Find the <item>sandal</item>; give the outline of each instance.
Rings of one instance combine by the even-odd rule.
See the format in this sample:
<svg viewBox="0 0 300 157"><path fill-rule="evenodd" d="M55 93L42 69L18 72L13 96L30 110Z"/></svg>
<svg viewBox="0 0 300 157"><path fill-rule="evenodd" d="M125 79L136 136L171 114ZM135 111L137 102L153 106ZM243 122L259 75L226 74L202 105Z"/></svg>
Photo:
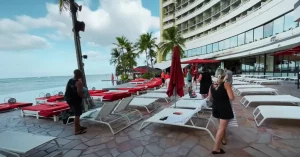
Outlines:
<svg viewBox="0 0 300 157"><path fill-rule="evenodd" d="M74 135L78 135L86 133L86 131L84 130L80 130L79 132L74 134Z"/></svg>
<svg viewBox="0 0 300 157"><path fill-rule="evenodd" d="M217 151L212 151L212 154L225 154L225 151L222 149L221 148L219 152Z"/></svg>
<svg viewBox="0 0 300 157"><path fill-rule="evenodd" d="M221 142L224 146L225 145L227 144L226 140L221 140Z"/></svg>

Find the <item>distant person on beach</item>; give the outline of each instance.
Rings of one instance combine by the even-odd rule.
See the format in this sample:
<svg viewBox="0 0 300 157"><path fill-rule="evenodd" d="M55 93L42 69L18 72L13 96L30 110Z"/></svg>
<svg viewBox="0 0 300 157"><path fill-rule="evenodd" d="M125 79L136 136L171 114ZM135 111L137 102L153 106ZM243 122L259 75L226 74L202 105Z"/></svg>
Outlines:
<svg viewBox="0 0 300 157"><path fill-rule="evenodd" d="M165 82L165 74L163 70L161 74L162 86L164 86Z"/></svg>
<svg viewBox="0 0 300 157"><path fill-rule="evenodd" d="M230 119L234 118L232 107L230 102L234 100L234 95L231 86L232 85L228 82L224 82L226 74L224 70L220 68L216 70L215 76L217 79L216 83L215 83L211 86L209 92L207 100L212 101L212 116L219 120L219 124L216 136L216 140L213 149L212 154L224 154L225 152L221 147L221 142L224 146L225 145L227 144L226 139L226 130Z"/></svg>
<svg viewBox="0 0 300 157"><path fill-rule="evenodd" d="M77 135L86 133L86 130L87 128L80 125L80 117L82 113L83 107L82 105L84 96L84 91L86 91L88 90L83 87L82 78L82 71L81 71L77 69L75 70L74 71L74 78L71 78L68 82L66 87L65 98L65 99L70 107L74 113L75 117L74 122L74 134Z"/></svg>
<svg viewBox="0 0 300 157"><path fill-rule="evenodd" d="M230 70L229 70L228 66L226 69L225 67L226 75L224 79L226 83L227 82L232 85L233 81L232 75L233 75L232 71Z"/></svg>
<svg viewBox="0 0 300 157"><path fill-rule="evenodd" d="M111 79L113 87L114 85L114 75L112 73Z"/></svg>

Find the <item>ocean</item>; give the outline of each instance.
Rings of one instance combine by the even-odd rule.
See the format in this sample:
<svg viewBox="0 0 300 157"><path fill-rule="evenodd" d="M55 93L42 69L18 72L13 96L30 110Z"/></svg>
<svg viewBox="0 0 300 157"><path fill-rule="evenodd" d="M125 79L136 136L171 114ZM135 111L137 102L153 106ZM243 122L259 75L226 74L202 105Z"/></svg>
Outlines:
<svg viewBox="0 0 300 157"><path fill-rule="evenodd" d="M35 98L36 98L43 95L44 94L49 93L52 95L56 94L60 91L66 92L65 91L65 87L68 81L73 76L52 76L50 77L39 77L17 78L10 78L0 79L0 103L4 102L4 99L7 99L7 97L11 97L16 98L17 101L22 102L30 102L35 103ZM103 80L110 80L111 78L111 74L106 74L108 75L86 75L88 89L92 89L94 86L96 89L100 89L113 86L111 81L100 81Z"/></svg>

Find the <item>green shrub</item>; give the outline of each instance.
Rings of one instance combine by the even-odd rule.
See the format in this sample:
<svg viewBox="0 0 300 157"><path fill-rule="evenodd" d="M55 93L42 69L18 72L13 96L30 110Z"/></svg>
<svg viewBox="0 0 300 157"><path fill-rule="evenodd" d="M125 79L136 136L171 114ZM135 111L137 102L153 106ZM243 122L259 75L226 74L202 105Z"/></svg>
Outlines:
<svg viewBox="0 0 300 157"><path fill-rule="evenodd" d="M121 76L121 80L124 81L128 81L128 74L122 74Z"/></svg>
<svg viewBox="0 0 300 157"><path fill-rule="evenodd" d="M151 73L144 73L142 76L142 78L146 79L150 79L154 77L155 76Z"/></svg>

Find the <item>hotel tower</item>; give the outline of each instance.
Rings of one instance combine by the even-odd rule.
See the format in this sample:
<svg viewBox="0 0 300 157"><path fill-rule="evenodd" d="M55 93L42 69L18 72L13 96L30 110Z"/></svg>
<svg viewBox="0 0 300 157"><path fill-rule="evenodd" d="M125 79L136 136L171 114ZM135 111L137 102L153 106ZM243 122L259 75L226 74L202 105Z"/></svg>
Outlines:
<svg viewBox="0 0 300 157"><path fill-rule="evenodd" d="M183 61L199 58L204 59L215 59L221 61L220 66L225 66L231 68L235 73L281 76L296 76L296 71L298 71L300 63L300 55L296 53L300 50L300 29L298 20L300 16L300 12L298 6L300 2L297 0L160 0L160 27L161 33L168 28L175 26L177 27L182 37L186 39L184 55ZM164 69L170 66L171 53L165 58L161 58L161 55L158 56L158 63L154 67Z"/></svg>

